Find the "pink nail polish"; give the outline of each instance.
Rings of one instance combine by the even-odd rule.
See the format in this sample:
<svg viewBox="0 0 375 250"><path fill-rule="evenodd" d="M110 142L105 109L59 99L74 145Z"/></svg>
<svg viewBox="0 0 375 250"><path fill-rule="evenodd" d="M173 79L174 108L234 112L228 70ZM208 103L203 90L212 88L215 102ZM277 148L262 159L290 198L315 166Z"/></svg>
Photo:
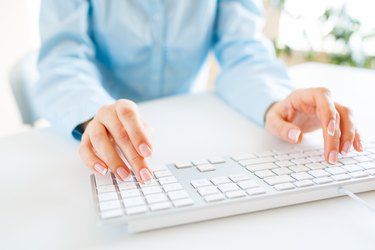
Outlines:
<svg viewBox="0 0 375 250"><path fill-rule="evenodd" d="M149 170L146 168L142 168L144 169L141 169L139 173L140 173L140 176L143 182L146 184L150 183L152 180L153 179L151 174Z"/></svg>
<svg viewBox="0 0 375 250"><path fill-rule="evenodd" d="M139 150L144 158L147 158L151 156L152 152L150 148L147 144L144 143L139 146Z"/></svg>
<svg viewBox="0 0 375 250"><path fill-rule="evenodd" d="M329 154L328 161L330 164L334 164L336 163L338 158L338 154L337 151L331 151Z"/></svg>
<svg viewBox="0 0 375 250"><path fill-rule="evenodd" d="M107 173L108 169L99 164L95 164L94 167L95 170L99 173L104 176Z"/></svg>
<svg viewBox="0 0 375 250"><path fill-rule="evenodd" d="M124 167L121 167L116 170L116 171L119 177L120 177L122 181L126 181L129 177L130 176L127 171L126 171Z"/></svg>
<svg viewBox="0 0 375 250"><path fill-rule="evenodd" d="M351 143L348 141L346 141L343 146L342 148L342 152L341 153L345 155L349 153L351 147Z"/></svg>
<svg viewBox="0 0 375 250"><path fill-rule="evenodd" d="M296 142L298 142L299 136L300 138L301 131L298 129L293 128L291 129L290 129L288 133L288 137L291 141Z"/></svg>
<svg viewBox="0 0 375 250"><path fill-rule="evenodd" d="M334 136L335 132L336 122L334 119L331 119L329 123L327 128L327 132L329 136Z"/></svg>

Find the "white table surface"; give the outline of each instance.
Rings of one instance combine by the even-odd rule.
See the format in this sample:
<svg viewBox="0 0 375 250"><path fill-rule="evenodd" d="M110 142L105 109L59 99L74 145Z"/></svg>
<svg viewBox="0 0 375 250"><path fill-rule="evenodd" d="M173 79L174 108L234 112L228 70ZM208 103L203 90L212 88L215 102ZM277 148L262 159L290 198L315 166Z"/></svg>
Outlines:
<svg viewBox="0 0 375 250"><path fill-rule="evenodd" d="M208 221L137 234L127 234L122 226L100 228L96 226L89 176L90 174L80 162L77 151L78 143L69 138L64 137L47 128L0 139L0 153L1 157L0 176L0 249L161 249L371 249L375 249L375 215L346 197L337 198ZM144 117L155 129L153 140L156 150L151 163L172 162L176 160L191 159L287 146L231 109L211 93L186 96L174 97L142 104L140 110ZM337 99L350 105L355 111L359 125L365 136L374 138L374 108L375 72L355 69L315 64L305 64L291 69L291 75L301 87L312 85L322 85L329 86ZM320 131L304 137L303 144L307 145L321 142ZM375 192L366 192L360 196L375 205Z"/></svg>

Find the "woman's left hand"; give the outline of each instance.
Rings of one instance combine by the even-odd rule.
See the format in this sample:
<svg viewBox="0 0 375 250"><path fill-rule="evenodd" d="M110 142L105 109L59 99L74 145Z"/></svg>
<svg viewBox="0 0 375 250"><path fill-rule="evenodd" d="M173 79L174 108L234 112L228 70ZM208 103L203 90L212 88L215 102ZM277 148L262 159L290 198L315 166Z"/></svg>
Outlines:
<svg viewBox="0 0 375 250"><path fill-rule="evenodd" d="M276 103L271 106L265 116L265 125L267 130L276 136L284 140L295 144L301 141L303 133L309 132L317 129L321 127L323 132L324 142L324 153L326 161L332 164L336 163L338 158L338 153L345 154L349 152L352 145L356 151L363 151L362 143L358 132L354 123L350 109L333 101L330 91L325 88L310 88L308 89L299 89L294 91L282 101Z"/></svg>

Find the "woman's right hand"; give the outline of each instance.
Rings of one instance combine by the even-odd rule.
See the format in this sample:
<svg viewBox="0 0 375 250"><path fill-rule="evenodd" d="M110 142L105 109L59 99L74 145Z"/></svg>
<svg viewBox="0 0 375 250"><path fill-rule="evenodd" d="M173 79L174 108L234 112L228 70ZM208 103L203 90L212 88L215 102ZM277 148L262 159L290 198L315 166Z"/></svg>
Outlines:
<svg viewBox="0 0 375 250"><path fill-rule="evenodd" d="M138 180L143 183L148 183L152 181L152 172L146 163L145 158L150 157L152 153L152 146L148 137L142 121L139 115L136 104L129 100L119 100L110 105L101 107L93 119L86 124L79 150L80 156L88 168L101 174L105 175L109 169L115 174L118 179L125 181L131 176L131 172L129 168L120 157L118 150L123 154L130 165Z"/></svg>

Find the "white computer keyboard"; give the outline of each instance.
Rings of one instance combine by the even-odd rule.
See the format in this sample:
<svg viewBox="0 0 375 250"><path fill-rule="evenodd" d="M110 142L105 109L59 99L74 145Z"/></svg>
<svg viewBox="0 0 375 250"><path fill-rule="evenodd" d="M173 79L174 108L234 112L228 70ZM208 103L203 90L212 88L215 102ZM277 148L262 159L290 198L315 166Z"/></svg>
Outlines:
<svg viewBox="0 0 375 250"><path fill-rule="evenodd" d="M375 142L365 143L365 152L359 152L352 151L344 156L340 156L337 164L331 165L325 162L323 156L323 151L320 147L300 148L293 148L246 154L228 157L181 162L158 167L154 172L155 181L147 185L140 184L135 178L125 182L118 181L113 174L109 173L104 177L98 174L92 175L92 185L99 221L103 223L126 223L129 232L137 232L244 213L334 197L342 195L337 189L341 187L357 192L375 190Z"/></svg>

